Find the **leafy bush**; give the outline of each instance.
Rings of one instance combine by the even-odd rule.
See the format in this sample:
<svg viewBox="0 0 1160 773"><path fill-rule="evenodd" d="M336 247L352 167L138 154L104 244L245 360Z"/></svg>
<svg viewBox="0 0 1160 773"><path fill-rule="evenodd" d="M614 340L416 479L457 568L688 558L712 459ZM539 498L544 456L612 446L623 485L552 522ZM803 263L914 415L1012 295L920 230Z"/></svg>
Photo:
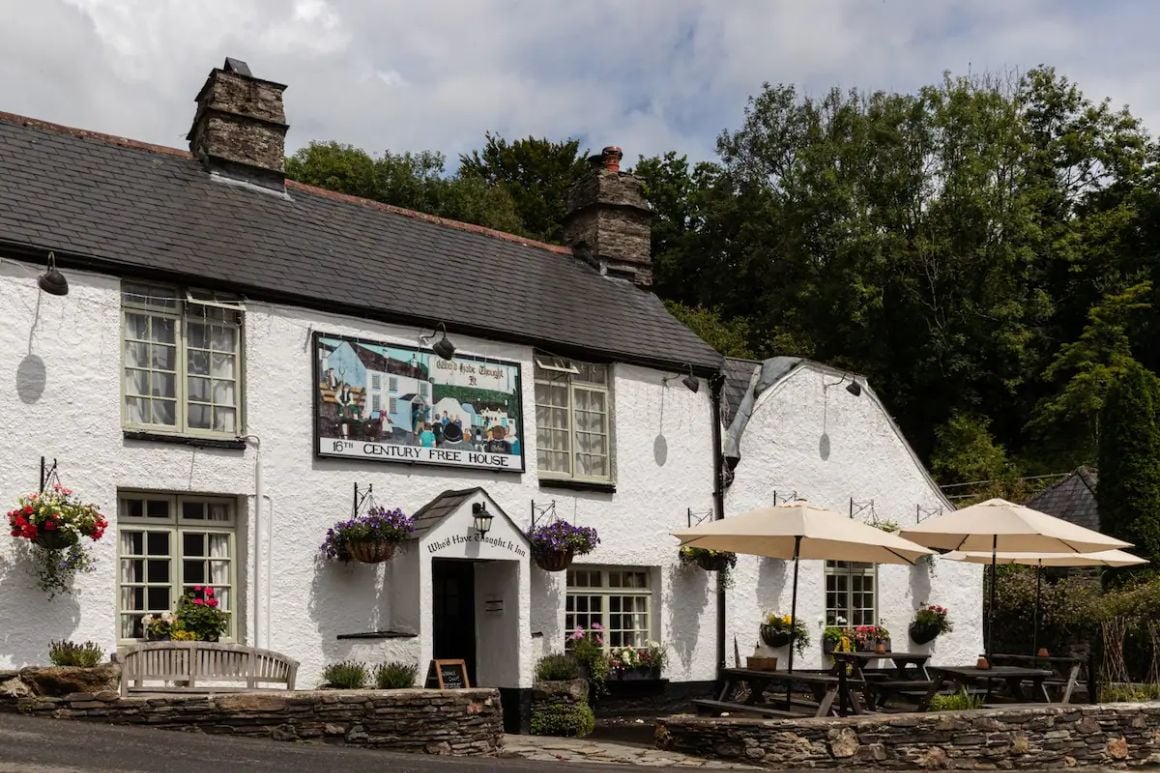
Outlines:
<svg viewBox="0 0 1160 773"><path fill-rule="evenodd" d="M969 694L964 691L949 695L936 695L932 697L929 710L936 711L968 710L981 708L984 702L983 696Z"/></svg>
<svg viewBox="0 0 1160 773"><path fill-rule="evenodd" d="M576 659L578 663L587 669L589 683L595 695L599 696L605 692L605 683L609 674L610 664L603 647L603 630L599 623L594 623L591 629L587 631L579 626L570 634L567 644L571 653Z"/></svg>
<svg viewBox="0 0 1160 773"><path fill-rule="evenodd" d="M367 667L364 663L353 661L345 661L328 665L323 672L323 678L330 687L338 689L359 689L365 685L368 677Z"/></svg>
<svg viewBox="0 0 1160 773"><path fill-rule="evenodd" d="M377 665L374 670L374 680L378 689L403 689L413 687L419 670L418 665L414 664L408 664L395 661Z"/></svg>
<svg viewBox="0 0 1160 773"><path fill-rule="evenodd" d="M536 678L543 681L566 680L578 679L580 671L579 664L575 656L564 654L550 654L540 659L536 667Z"/></svg>
<svg viewBox="0 0 1160 773"><path fill-rule="evenodd" d="M183 595L177 602L175 613L175 627L193 634L195 640L210 641L217 641L225 631L228 625L228 615L219 608L219 602L211 586L194 585L191 591Z"/></svg>
<svg viewBox="0 0 1160 773"><path fill-rule="evenodd" d="M94 667L103 661L104 654L102 649L93 642L89 641L79 644L69 641L53 641L50 645L49 657L54 666L90 667Z"/></svg>
<svg viewBox="0 0 1160 773"><path fill-rule="evenodd" d="M530 722L530 732L534 735L580 737L589 735L595 728L595 717L591 708L585 703L573 705L553 702L533 706Z"/></svg>
<svg viewBox="0 0 1160 773"><path fill-rule="evenodd" d="M1099 703L1128 702L1144 702L1156 700L1160 700L1160 685L1154 684L1113 683L1100 686Z"/></svg>

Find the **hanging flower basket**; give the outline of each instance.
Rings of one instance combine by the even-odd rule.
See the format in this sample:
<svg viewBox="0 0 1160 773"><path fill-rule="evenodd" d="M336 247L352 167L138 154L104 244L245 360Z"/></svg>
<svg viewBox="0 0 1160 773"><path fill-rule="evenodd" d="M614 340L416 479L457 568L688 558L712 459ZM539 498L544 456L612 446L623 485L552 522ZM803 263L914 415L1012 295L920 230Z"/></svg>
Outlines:
<svg viewBox="0 0 1160 773"><path fill-rule="evenodd" d="M714 572L726 572L736 566L737 560L736 554L728 551L717 551L698 547L682 546L679 552L681 563L688 565L696 565L705 571Z"/></svg>
<svg viewBox="0 0 1160 773"><path fill-rule="evenodd" d="M946 607L924 603L915 611L915 617L909 627L910 638L917 644L926 644L933 640L939 635L953 630L953 625L949 619L949 611Z"/></svg>
<svg viewBox="0 0 1160 773"><path fill-rule="evenodd" d="M63 550L72 546L78 542L78 537L74 532L57 530L58 531L40 531L32 540L33 543L46 550Z"/></svg>
<svg viewBox="0 0 1160 773"><path fill-rule="evenodd" d="M600 542L595 528L575 526L565 521L557 520L532 528L527 535L535 564L546 571L555 572L566 570L571 564L574 556L590 553Z"/></svg>
<svg viewBox="0 0 1160 773"><path fill-rule="evenodd" d="M395 551L396 543L380 539L370 539L366 540L349 541L347 548L350 555L355 561L371 564L384 562L392 558Z"/></svg>
<svg viewBox="0 0 1160 773"><path fill-rule="evenodd" d="M921 645L929 643L939 636L940 631L937 625L925 624L916 623L910 623L909 630L910 637L914 643Z"/></svg>
<svg viewBox="0 0 1160 773"><path fill-rule="evenodd" d="M789 630L778 629L771 625L763 624L760 628L760 634L762 639L765 644L773 648L778 648L786 646L790 643L792 636Z"/></svg>
<svg viewBox="0 0 1160 773"><path fill-rule="evenodd" d="M572 563L575 553L571 550L564 550L566 551L547 553L538 553L534 555L534 559L537 566L546 571L551 572L557 572L566 570Z"/></svg>
<svg viewBox="0 0 1160 773"><path fill-rule="evenodd" d="M390 559L393 555L397 544L410 536L414 531L414 519L399 509L389 509L373 506L365 513L334 524L327 532L326 538L320 547L320 554L326 559L348 562L379 563Z"/></svg>
<svg viewBox="0 0 1160 773"><path fill-rule="evenodd" d="M32 546L30 557L35 564L39 586L52 597L59 593L69 592L75 573L91 571L92 561L88 548L80 543L80 537L88 537L94 541L101 539L107 526L107 521L95 505L82 503L71 490L56 482L46 490L28 494L19 498L17 507L7 513L10 536L25 540Z"/></svg>

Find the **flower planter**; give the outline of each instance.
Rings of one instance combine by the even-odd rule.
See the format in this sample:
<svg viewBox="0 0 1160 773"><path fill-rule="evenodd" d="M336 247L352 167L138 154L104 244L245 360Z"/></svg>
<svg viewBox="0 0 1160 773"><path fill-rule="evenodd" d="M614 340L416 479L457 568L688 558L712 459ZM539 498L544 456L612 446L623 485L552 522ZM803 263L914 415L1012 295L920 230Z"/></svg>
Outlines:
<svg viewBox="0 0 1160 773"><path fill-rule="evenodd" d="M934 640L940 633L938 626L930 625L921 625L913 622L909 627L909 634L912 641L920 645L926 644Z"/></svg>
<svg viewBox="0 0 1160 773"><path fill-rule="evenodd" d="M822 639L823 655L831 655L838 646L840 642L833 641L826 639Z"/></svg>
<svg viewBox="0 0 1160 773"><path fill-rule="evenodd" d="M396 543L383 540L350 541L348 548L351 557L360 562L371 564L384 562L392 558L396 547Z"/></svg>
<svg viewBox="0 0 1160 773"><path fill-rule="evenodd" d="M780 630L769 624L762 624L760 628L760 635L764 643L773 648L778 648L788 646L792 639L792 635L790 631L786 630Z"/></svg>
<svg viewBox="0 0 1160 773"><path fill-rule="evenodd" d="M66 549L77 543L78 539L77 535L70 531L49 531L41 530L33 540L36 545L47 550L61 550Z"/></svg>
<svg viewBox="0 0 1160 773"><path fill-rule="evenodd" d="M655 668L639 667L638 668L622 669L614 670L610 675L617 681L632 681L655 680L660 678L660 670Z"/></svg>
<svg viewBox="0 0 1160 773"><path fill-rule="evenodd" d="M534 557L535 563L542 569L549 572L557 572L566 570L571 564L573 560L573 550L569 550L562 552L536 554Z"/></svg>

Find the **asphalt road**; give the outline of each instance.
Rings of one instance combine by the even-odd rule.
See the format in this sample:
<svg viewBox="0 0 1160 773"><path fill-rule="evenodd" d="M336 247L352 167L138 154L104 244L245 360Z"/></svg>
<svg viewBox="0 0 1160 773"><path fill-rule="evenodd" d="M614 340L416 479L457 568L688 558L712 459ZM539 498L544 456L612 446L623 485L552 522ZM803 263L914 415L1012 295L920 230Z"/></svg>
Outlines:
<svg viewBox="0 0 1160 773"><path fill-rule="evenodd" d="M61 773L76 771L92 771L189 773L237 771L268 771L368 773L435 773L452 770L473 771L536 771L545 769L545 763L518 759L452 758L394 753L337 746L280 742L133 727L118 727L89 722L46 719L0 713L0 773ZM553 763L552 768L561 767L584 772L613 771L625 772L625 767Z"/></svg>

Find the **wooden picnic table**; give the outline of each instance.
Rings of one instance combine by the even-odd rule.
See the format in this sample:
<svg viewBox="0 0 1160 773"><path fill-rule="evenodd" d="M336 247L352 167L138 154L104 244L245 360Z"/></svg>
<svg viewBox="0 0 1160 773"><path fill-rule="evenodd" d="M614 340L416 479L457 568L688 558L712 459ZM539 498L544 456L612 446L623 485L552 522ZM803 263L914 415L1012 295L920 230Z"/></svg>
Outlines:
<svg viewBox="0 0 1160 773"><path fill-rule="evenodd" d="M1059 703L1070 703L1073 692L1077 686L1080 674L1086 665L1085 658L1066 656L1044 656L1008 654L992 654L991 661L997 665L1015 665L1034 668L1050 668L1054 673L1046 680L1045 684L1063 687Z"/></svg>
<svg viewBox="0 0 1160 773"><path fill-rule="evenodd" d="M851 692L851 688L859 689L864 686L860 679L816 671L763 671L740 668L721 669L722 687L716 700L693 700L699 712L719 715L724 711L750 712L770 716L803 716L792 710L792 702L788 706L784 698L769 703L762 700L767 690L777 686L781 695L794 688L806 688L812 695L817 704L814 717L830 716L836 701L842 706L851 706L855 714L861 714L860 701ZM743 702L731 699L745 688L748 694Z"/></svg>
<svg viewBox="0 0 1160 773"><path fill-rule="evenodd" d="M907 696L914 700L924 695L929 688L931 680L925 666L930 654L889 651L882 653L864 651L860 652L832 652L836 670L844 665L852 666L852 676L864 682L864 695L867 708L872 710L883 706L890 695L898 694ZM894 669L868 669L868 664L876 660L889 660L894 664Z"/></svg>
<svg viewBox="0 0 1160 773"><path fill-rule="evenodd" d="M933 697L950 684L957 691L980 686L991 696L991 683L998 681L1005 685L1008 695L1016 701L1025 702L1029 699L1022 686L1023 681L1031 681L1035 692L1042 696L1046 702L1051 702L1044 686L1044 681L1053 675L1052 670L1009 666L993 666L984 670L974 666L968 667L957 667L929 666L928 670L932 675L930 688L918 707L920 711L928 710Z"/></svg>

